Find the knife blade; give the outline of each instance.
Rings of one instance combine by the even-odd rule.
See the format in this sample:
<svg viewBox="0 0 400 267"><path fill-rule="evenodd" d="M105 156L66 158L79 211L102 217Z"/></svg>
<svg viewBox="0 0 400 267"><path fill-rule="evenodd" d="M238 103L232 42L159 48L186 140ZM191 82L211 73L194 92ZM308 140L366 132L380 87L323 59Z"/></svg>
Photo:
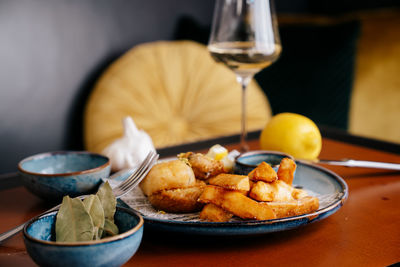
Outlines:
<svg viewBox="0 0 400 267"><path fill-rule="evenodd" d="M318 159L310 161L299 160L309 163L318 163L323 164L340 166L353 167L371 168L380 169L400 170L400 163L381 162L371 161L361 160L347 159L335 160L321 159Z"/></svg>

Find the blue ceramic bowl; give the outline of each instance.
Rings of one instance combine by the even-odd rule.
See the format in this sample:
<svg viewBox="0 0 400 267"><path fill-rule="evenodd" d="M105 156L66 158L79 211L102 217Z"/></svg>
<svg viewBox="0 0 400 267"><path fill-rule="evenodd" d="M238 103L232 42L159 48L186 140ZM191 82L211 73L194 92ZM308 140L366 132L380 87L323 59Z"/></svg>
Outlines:
<svg viewBox="0 0 400 267"><path fill-rule="evenodd" d="M102 239L93 241L68 243L55 242L55 223L57 211L49 212L41 216L34 218L25 225L23 233L25 245L28 253L35 262L41 266L88 266L92 267L99 266L120 266L127 262L136 252L141 242L143 234L143 219L141 215L133 210L120 207L118 207L114 217L116 225L119 227L120 234Z"/></svg>
<svg viewBox="0 0 400 267"><path fill-rule="evenodd" d="M260 163L264 161L269 164L273 167L276 172L282 159L287 157L293 160L295 159L288 154L274 151L258 150L255 151L251 151L240 154L236 159L235 162L234 172L237 174L246 175L259 165Z"/></svg>
<svg viewBox="0 0 400 267"><path fill-rule="evenodd" d="M54 152L38 154L27 158L23 160L17 165L22 178L23 183L28 190L44 199L60 200L63 196L67 195L74 197L79 195L92 193L96 191L98 187L102 182L102 178L108 178L110 173L110 162L108 158L98 154L87 152L66 151Z"/></svg>

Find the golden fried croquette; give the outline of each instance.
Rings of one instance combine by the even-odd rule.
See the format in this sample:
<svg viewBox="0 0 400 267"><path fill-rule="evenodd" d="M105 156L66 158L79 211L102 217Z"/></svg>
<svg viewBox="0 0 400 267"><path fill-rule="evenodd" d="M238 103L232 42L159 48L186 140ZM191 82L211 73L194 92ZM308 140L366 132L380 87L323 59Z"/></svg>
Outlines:
<svg viewBox="0 0 400 267"><path fill-rule="evenodd" d="M265 162L261 162L256 168L251 171L248 175L251 180L256 181L272 182L276 181L278 177L276 172L275 171L269 164Z"/></svg>
<svg viewBox="0 0 400 267"><path fill-rule="evenodd" d="M211 185L207 185L200 197L199 201L203 203L211 203L218 206L227 211L241 218L246 219L263 220L267 220L276 218L275 214L272 209L268 206L267 202L258 202L244 195L238 191L235 191L216 186Z"/></svg>
<svg viewBox="0 0 400 267"><path fill-rule="evenodd" d="M319 207L319 199L315 197L309 196L307 196L297 200L293 200L285 202L267 202L269 207L273 210L276 215L277 218L281 218L300 215L310 213L316 211Z"/></svg>
<svg viewBox="0 0 400 267"><path fill-rule="evenodd" d="M145 195L148 196L163 190L192 187L196 185L196 180L192 168L180 160L173 160L159 163L152 167L150 171L140 184L140 187Z"/></svg>
<svg viewBox="0 0 400 267"><path fill-rule="evenodd" d="M206 204L200 213L199 216L200 219L213 222L225 222L230 220L233 216L233 214L227 211L226 211L220 207L211 203L207 204Z"/></svg>
<svg viewBox="0 0 400 267"><path fill-rule="evenodd" d="M187 159L190 164L192 168L196 178L199 179L204 180L219 174L221 173L225 173L224 166L222 162L208 157L205 155L200 153L186 152L188 153L183 153L179 155L179 158Z"/></svg>
<svg viewBox="0 0 400 267"><path fill-rule="evenodd" d="M296 164L292 159L288 158L283 158L281 161L279 168L277 172L278 179L283 181L290 185L292 185L293 180L294 176L294 173L296 169Z"/></svg>
<svg viewBox="0 0 400 267"><path fill-rule="evenodd" d="M205 205L197 201L199 197L202 193L206 185L203 181L197 181L195 186L184 188L171 189L167 190L162 190L148 196L148 198L153 207L160 210L173 213L183 213L199 211Z"/></svg>
<svg viewBox="0 0 400 267"><path fill-rule="evenodd" d="M271 183L266 183L262 181L258 181L251 189L249 196L254 199L258 201L273 201L282 202L294 200L293 193L294 188L289 185L281 180L276 181Z"/></svg>
<svg viewBox="0 0 400 267"><path fill-rule="evenodd" d="M229 174L222 173L214 177L209 179L208 182L209 184L214 185L233 190L237 190L247 192L250 190L250 182L248 177L243 175Z"/></svg>
<svg viewBox="0 0 400 267"><path fill-rule="evenodd" d="M296 188L294 188L292 192L292 195L294 199L297 199L295 200L301 199L308 196L308 194L305 190Z"/></svg>

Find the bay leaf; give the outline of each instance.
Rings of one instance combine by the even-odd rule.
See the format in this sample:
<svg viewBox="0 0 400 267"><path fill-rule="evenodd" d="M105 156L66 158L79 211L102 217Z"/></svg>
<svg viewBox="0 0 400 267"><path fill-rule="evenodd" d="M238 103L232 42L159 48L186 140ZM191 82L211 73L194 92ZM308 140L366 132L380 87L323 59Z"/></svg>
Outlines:
<svg viewBox="0 0 400 267"><path fill-rule="evenodd" d="M80 199L76 198L71 199L69 196L64 196L62 203L56 217L56 242L67 242L88 241L92 240L94 232L94 227L92 219L89 214L86 210L84 205Z"/></svg>
<svg viewBox="0 0 400 267"><path fill-rule="evenodd" d="M94 227L94 233L93 240L97 240L101 239L103 233L103 229L101 228Z"/></svg>
<svg viewBox="0 0 400 267"><path fill-rule="evenodd" d="M109 221L114 222L114 216L116 209L116 199L112 191L112 189L107 180L104 184L102 184L98 191L96 195L98 196L102 205L104 211L104 215L106 219L111 220Z"/></svg>
<svg viewBox="0 0 400 267"><path fill-rule="evenodd" d="M104 225L105 216L104 215L104 211L100 200L98 196L96 195L88 195L83 201L83 203L87 211L91 217L95 228L94 232L93 237L94 240L99 239L102 235L102 229Z"/></svg>
<svg viewBox="0 0 400 267"><path fill-rule="evenodd" d="M119 230L117 226L110 220L109 219L105 219L105 221L103 231L103 236L101 237L112 236L117 235L119 232Z"/></svg>

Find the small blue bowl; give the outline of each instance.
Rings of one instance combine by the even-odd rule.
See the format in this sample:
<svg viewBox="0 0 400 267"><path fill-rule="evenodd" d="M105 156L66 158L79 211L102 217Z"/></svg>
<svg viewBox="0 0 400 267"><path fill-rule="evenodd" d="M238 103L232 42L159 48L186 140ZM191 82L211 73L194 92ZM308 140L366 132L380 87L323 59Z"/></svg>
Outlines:
<svg viewBox="0 0 400 267"><path fill-rule="evenodd" d="M40 197L47 200L61 200L63 196L67 195L74 197L79 195L92 193L96 191L98 187L102 182L102 178L108 178L110 174L110 162L107 157L94 153L79 151L63 151L59 152L54 152L38 154L27 158L21 161L18 165L18 170L21 175L23 183L28 190Z"/></svg>
<svg viewBox="0 0 400 267"><path fill-rule="evenodd" d="M25 245L28 253L35 262L41 266L88 266L92 267L99 266L120 266L127 262L136 252L141 242L143 234L143 219L141 215L133 210L120 207L117 207L114 219L116 224L119 228L120 234L102 239L93 241L67 243L59 242L55 242L55 224L57 211L53 211L34 218L25 225L23 233Z"/></svg>
<svg viewBox="0 0 400 267"><path fill-rule="evenodd" d="M288 154L275 151L258 150L254 151L251 151L243 153L238 156L235 161L234 172L241 175L247 175L262 162L265 162L272 166L275 171L277 171L280 163L283 158L289 158L293 160L295 159Z"/></svg>

